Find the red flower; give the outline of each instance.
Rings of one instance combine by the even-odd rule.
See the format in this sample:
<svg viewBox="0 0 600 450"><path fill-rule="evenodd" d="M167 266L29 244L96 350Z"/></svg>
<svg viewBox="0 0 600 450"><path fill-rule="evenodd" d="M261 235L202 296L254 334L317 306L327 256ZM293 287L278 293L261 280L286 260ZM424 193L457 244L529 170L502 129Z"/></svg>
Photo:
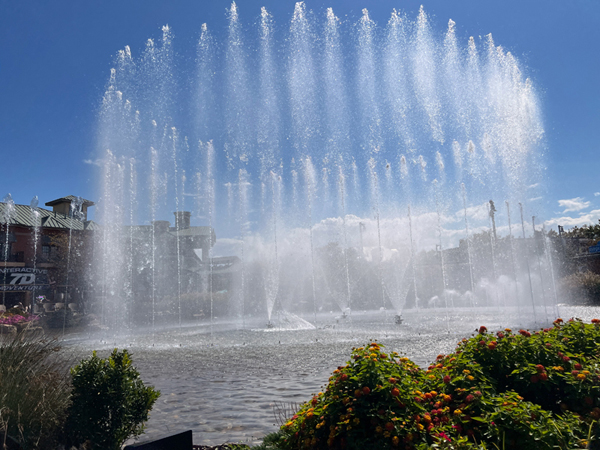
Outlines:
<svg viewBox="0 0 600 450"><path fill-rule="evenodd" d="M502 331L498 331L497 333L497 337L500 339L504 338L505 335L504 334Z"/></svg>
<svg viewBox="0 0 600 450"><path fill-rule="evenodd" d="M539 379L537 375L534 375L530 377L530 379L531 383L535 384L536 383L540 380Z"/></svg>
<svg viewBox="0 0 600 450"><path fill-rule="evenodd" d="M444 432L440 432L439 434L438 432L438 436L444 439L445 439L450 442L451 440Z"/></svg>
<svg viewBox="0 0 600 450"><path fill-rule="evenodd" d="M445 377L444 375L443 381L446 385L447 384L451 381L451 377L448 375L446 375Z"/></svg>
<svg viewBox="0 0 600 450"><path fill-rule="evenodd" d="M574 366L574 368L578 370L582 370L582 365L580 363L576 363Z"/></svg>
<svg viewBox="0 0 600 450"><path fill-rule="evenodd" d="M530 337L531 335L532 334L527 331L522 329L518 331L520 332L519 333L524 336L526 337Z"/></svg>
<svg viewBox="0 0 600 450"><path fill-rule="evenodd" d="M397 396L398 396L400 392L398 388L393 388L391 391L392 396L396 397Z"/></svg>
<svg viewBox="0 0 600 450"><path fill-rule="evenodd" d="M600 319L593 319L592 318L591 323L596 324L600 324Z"/></svg>
<svg viewBox="0 0 600 450"><path fill-rule="evenodd" d="M369 387L368 386L364 386L362 390L365 395L368 395L371 391Z"/></svg>
<svg viewBox="0 0 600 450"><path fill-rule="evenodd" d="M538 365L537 363L536 368L539 374L540 373L545 372L545 369L543 365L539 364Z"/></svg>
<svg viewBox="0 0 600 450"><path fill-rule="evenodd" d="M479 334L485 334L487 332L487 328L485 326L481 326L479 329Z"/></svg>
<svg viewBox="0 0 600 450"><path fill-rule="evenodd" d="M467 403L471 403L475 398L473 395L469 394L465 399L465 400Z"/></svg>
<svg viewBox="0 0 600 450"><path fill-rule="evenodd" d="M539 379L542 381L546 381L548 380L548 376L547 373L544 372L539 375Z"/></svg>

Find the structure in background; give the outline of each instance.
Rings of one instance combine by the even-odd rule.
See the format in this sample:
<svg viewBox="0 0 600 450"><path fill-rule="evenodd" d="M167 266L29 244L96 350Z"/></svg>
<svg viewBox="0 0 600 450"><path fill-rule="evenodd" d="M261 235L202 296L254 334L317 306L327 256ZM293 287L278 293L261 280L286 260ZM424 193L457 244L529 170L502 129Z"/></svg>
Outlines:
<svg viewBox="0 0 600 450"><path fill-rule="evenodd" d="M50 302L63 303L81 303L86 295L87 287L84 279L90 261L88 257L91 251L93 232L99 228L95 222L87 219L87 210L94 202L70 195L46 203L52 210L37 207L37 198L29 205L20 205L7 201L0 203L0 281L1 303L6 309L20 304L25 307L33 307L33 298L42 296ZM77 204L77 211L71 206Z"/></svg>

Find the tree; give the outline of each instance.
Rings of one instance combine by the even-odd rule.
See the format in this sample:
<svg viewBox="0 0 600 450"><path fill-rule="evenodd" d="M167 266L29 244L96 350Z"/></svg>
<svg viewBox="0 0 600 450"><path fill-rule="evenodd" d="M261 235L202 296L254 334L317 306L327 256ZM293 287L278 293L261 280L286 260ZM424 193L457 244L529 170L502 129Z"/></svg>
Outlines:
<svg viewBox="0 0 600 450"><path fill-rule="evenodd" d="M100 359L94 350L91 358L83 361L71 370L73 388L72 395L72 404L69 410L66 428L67 436L76 446L90 440L93 449L118 450L128 438L142 435L151 408L161 393L152 387L146 387L140 378L139 372L133 366L127 350L119 351L115 348L108 359Z"/></svg>

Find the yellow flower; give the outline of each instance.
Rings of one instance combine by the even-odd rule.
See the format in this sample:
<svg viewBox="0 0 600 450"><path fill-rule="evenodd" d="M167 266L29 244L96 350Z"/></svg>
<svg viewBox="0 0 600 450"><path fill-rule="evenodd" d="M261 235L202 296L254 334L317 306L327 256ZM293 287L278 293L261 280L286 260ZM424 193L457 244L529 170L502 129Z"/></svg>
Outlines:
<svg viewBox="0 0 600 450"><path fill-rule="evenodd" d="M454 412L454 415L458 415L462 414L462 411L460 409L456 409Z"/></svg>
<svg viewBox="0 0 600 450"><path fill-rule="evenodd" d="M591 373L587 370L583 370L581 373L585 375L589 375Z"/></svg>
<svg viewBox="0 0 600 450"><path fill-rule="evenodd" d="M421 431L425 428L424 427L423 425L419 423L418 425L417 423L417 428L420 432Z"/></svg>
<svg viewBox="0 0 600 450"><path fill-rule="evenodd" d="M385 431L387 432L384 432L384 437L388 438L391 435L389 431Z"/></svg>
<svg viewBox="0 0 600 450"><path fill-rule="evenodd" d="M399 438L398 436L394 436L392 439L392 442L394 446L397 446L399 443Z"/></svg>
<svg viewBox="0 0 600 450"><path fill-rule="evenodd" d="M474 380L474 377L470 375L466 377L468 378L467 379L471 381Z"/></svg>
<svg viewBox="0 0 600 450"><path fill-rule="evenodd" d="M462 373L466 374L470 374L470 370L466 369L462 371L464 372Z"/></svg>
<svg viewBox="0 0 600 450"><path fill-rule="evenodd" d="M586 375L582 373L581 373L577 375L577 379L580 380L584 380L586 379Z"/></svg>
<svg viewBox="0 0 600 450"><path fill-rule="evenodd" d="M378 434L382 432L383 430L381 426L377 426L375 430Z"/></svg>

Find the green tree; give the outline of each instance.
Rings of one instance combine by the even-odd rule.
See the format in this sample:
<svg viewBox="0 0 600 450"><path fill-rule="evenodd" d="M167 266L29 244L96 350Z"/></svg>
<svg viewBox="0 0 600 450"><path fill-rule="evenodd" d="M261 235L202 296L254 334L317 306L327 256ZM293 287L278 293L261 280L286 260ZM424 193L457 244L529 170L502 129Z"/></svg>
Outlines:
<svg viewBox="0 0 600 450"><path fill-rule="evenodd" d="M152 387L144 385L137 370L133 366L127 350L119 351L115 348L108 359L100 359L94 351L91 358L84 360L71 370L73 390L72 395L72 404L69 410L66 429L68 439L77 445L90 441L93 449L118 450L128 438L142 435L151 408L161 393Z"/></svg>

